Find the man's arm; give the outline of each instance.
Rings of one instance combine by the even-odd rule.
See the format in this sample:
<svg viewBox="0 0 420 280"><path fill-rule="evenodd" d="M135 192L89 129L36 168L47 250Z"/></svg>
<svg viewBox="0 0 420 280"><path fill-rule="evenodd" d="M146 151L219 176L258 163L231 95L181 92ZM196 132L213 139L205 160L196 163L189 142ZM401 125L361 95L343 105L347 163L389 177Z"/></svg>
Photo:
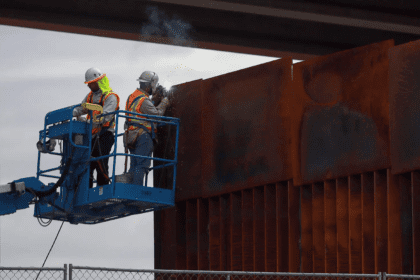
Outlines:
<svg viewBox="0 0 420 280"><path fill-rule="evenodd" d="M73 117L78 117L80 116L88 113L88 110L82 107L83 106L80 106L76 107L73 111ZM82 102L83 103L85 103L87 100L88 95L86 95Z"/></svg>
<svg viewBox="0 0 420 280"><path fill-rule="evenodd" d="M103 114L114 112L117 106L117 99L115 95L111 95L105 100L103 108ZM104 122L106 122L111 121L114 116L114 115L111 114L104 117Z"/></svg>
<svg viewBox="0 0 420 280"><path fill-rule="evenodd" d="M164 98L163 98L160 104L156 107L153 105L152 101L148 98L145 99L142 104L140 110L143 114L152 115L157 115L161 116L165 114L166 109L169 105L169 101L166 97Z"/></svg>

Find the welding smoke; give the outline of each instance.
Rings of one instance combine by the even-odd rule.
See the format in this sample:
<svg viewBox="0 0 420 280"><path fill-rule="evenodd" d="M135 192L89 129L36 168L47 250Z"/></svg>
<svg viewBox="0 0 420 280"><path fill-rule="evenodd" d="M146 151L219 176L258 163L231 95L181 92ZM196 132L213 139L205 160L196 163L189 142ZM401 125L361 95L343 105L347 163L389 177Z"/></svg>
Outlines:
<svg viewBox="0 0 420 280"><path fill-rule="evenodd" d="M185 46L193 47L193 42L189 35L190 30L192 30L192 26L175 15L170 19L164 12L153 6L146 8L146 12L149 16L148 21L143 27L142 25L141 34L145 37L147 41L149 36L155 35L169 38L174 45Z"/></svg>

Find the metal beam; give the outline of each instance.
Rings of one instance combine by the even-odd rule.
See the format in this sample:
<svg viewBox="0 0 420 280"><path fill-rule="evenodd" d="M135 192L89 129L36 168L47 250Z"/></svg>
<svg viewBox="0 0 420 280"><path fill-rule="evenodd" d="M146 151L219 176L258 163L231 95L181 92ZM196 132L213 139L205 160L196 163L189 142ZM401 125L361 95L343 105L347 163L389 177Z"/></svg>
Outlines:
<svg viewBox="0 0 420 280"><path fill-rule="evenodd" d="M307 3L303 5L300 3L293 3L282 1L275 1L275 4L270 1L264 5L264 1L259 1L254 5L234 3L228 1L188 0L151 0L154 2L183 5L200 8L204 8L234 12L252 14L273 17L324 23L363 28L420 35L420 20L413 18L398 16L394 15L351 8L341 8L336 6Z"/></svg>
<svg viewBox="0 0 420 280"><path fill-rule="evenodd" d="M3 9L0 14L0 24L5 25L54 31L111 38L154 43L173 45L173 41L171 38L151 35L149 36L143 36L138 33L133 33L125 30L131 30L131 25L126 23L112 24L100 19L87 19L75 16L60 15L62 23L44 20L40 20L49 17L51 21L51 14L39 12L22 11L11 9ZM291 57L298 60L306 60L319 56L313 54L262 48L228 44L211 41L194 41L191 42L191 47L205 49L248 54L275 57ZM72 18L74 22L79 22L83 26L67 24Z"/></svg>
<svg viewBox="0 0 420 280"><path fill-rule="evenodd" d="M162 18L170 23L179 19L193 28L188 30L186 46L199 48L278 57L290 56L295 59L307 60L319 55L323 55L387 40L394 39L396 45L420 39L420 20L412 11L412 6L387 3L386 9L382 8L371 1L361 3L348 0L328 1L328 5L315 3L317 0L276 1L264 0L257 1L253 0L194 1L180 0L127 0L124 5L112 1L104 5L97 5L95 1L77 0L65 2L46 0L33 1L27 0L0 2L0 24L123 39L175 45L180 45L172 35L164 32L159 35L145 36L143 28L155 24L147 7L155 7L155 15L159 16L158 28L162 28Z"/></svg>

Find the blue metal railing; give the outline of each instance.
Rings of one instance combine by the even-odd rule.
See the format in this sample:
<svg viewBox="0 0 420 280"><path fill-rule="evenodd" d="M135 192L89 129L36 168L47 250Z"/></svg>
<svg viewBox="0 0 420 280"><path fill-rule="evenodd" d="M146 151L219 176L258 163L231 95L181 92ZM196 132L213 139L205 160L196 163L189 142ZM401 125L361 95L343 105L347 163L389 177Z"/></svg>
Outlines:
<svg viewBox="0 0 420 280"><path fill-rule="evenodd" d="M116 156L125 156L149 159L163 163L160 165L149 167L149 171L155 169L160 169L168 167L173 167L173 183L172 190L175 191L176 181L176 168L178 156L179 120L179 119L170 117L153 115L141 114L123 110L119 110L110 113L102 114L101 117L105 117L109 115L115 115L115 123L114 148L113 152L108 155L88 159L88 161L95 161L106 158L113 157L112 178L112 186L115 192L115 182L116 160ZM118 130L119 118L128 118L136 120L147 121L157 125L157 127L169 125L170 126L176 126L175 152L174 159L168 159L123 153L117 153L118 137L125 135L122 133L118 134ZM45 145L49 130L48 125L56 125L59 123L65 123L69 122L68 127L68 139L71 146L77 148L88 149L89 155L91 155L92 147L92 136L91 132L94 125L90 122L86 132L88 136L88 146L78 145L73 142L73 134L74 122L72 113L75 108L82 104L78 104L51 112L46 115L44 125L44 130L40 131L40 139L43 143L44 149L46 149ZM48 175L44 174L53 171L58 170L62 167L58 167L45 170L40 170L41 152L38 152L37 179L41 176L45 177L58 178L58 176ZM63 156L63 154L50 152L49 154ZM125 116L126 112L136 116ZM92 120L92 114L89 110L90 116Z"/></svg>
<svg viewBox="0 0 420 280"><path fill-rule="evenodd" d="M39 140L42 140L43 147L46 151L46 139L48 136L48 130L46 126L56 124L60 122L69 122L69 132L70 130L69 137L70 141L75 147L82 148L88 148L84 146L75 145L72 140L73 116L73 110L82 104L78 104L53 111L46 114L44 121L44 129L40 133ZM44 173L60 169L60 167L53 169L44 170L40 170L41 153L42 152L38 151L37 174L37 180L40 176L47 177L58 178L60 177L49 175L45 175ZM57 153L51 152L48 154L64 156L62 153Z"/></svg>
<svg viewBox="0 0 420 280"><path fill-rule="evenodd" d="M95 161L106 158L113 157L113 166L112 181L114 192L115 190L115 176L116 160L116 156L127 156L132 157L143 158L152 160L156 161L167 162L167 164L150 167L149 170L158 169L173 166L174 170L174 178L173 183L172 190L175 191L176 181L176 169L178 150L179 124L179 119L170 117L162 116L151 115L136 113L129 111L122 110L118 110L118 111L102 114L103 117L110 115L115 115L117 116L115 121L114 150L111 154L90 159L90 161ZM176 139L175 158L172 160L154 157L150 157L146 156L129 154L125 153L117 153L117 145L118 137L123 136L125 133L118 134L118 128L119 118L128 118L136 120L149 121L153 123L157 123L162 124L160 126L169 125L176 126L177 131L176 134ZM131 113L129 114L139 116L137 117L123 115L119 115L122 113Z"/></svg>

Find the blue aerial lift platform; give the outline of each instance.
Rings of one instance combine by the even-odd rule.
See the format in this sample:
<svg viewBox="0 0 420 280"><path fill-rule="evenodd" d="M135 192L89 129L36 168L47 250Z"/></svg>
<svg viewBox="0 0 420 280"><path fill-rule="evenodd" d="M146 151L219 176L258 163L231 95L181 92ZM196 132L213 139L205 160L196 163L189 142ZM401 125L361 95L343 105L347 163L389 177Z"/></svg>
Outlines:
<svg viewBox="0 0 420 280"><path fill-rule="evenodd" d="M129 118L148 120L156 126L171 126L176 129L174 159L148 157L117 152L117 141L124 133L118 134L118 123L120 118L127 118L126 111L120 110L98 116L102 117L114 113L116 123L114 148L110 154L94 158L91 157L92 144L92 122L81 122L73 119L73 109L83 104L79 104L47 113L45 118L44 129L40 131L39 138L42 144L42 151L38 152L37 176L20 179L8 184L0 185L0 215L12 214L18 210L28 208L30 204L35 204L34 217L52 220L67 221L73 224L94 224L108 221L128 216L162 209L174 206L179 129L179 119L161 116L155 116L132 113L138 117ZM172 189L165 189L157 187L147 187L147 174L145 185L139 185L115 181L116 156L142 157L152 159L155 164L149 169L172 168L173 182ZM99 160L107 157L113 158L113 163L110 167L110 184L89 189L90 162ZM46 170L40 170L41 155L45 153L62 157L60 166ZM63 148L59 153L49 150L48 143L55 140L62 140ZM57 179L57 182L45 185L40 181L40 177L49 177ZM57 169L62 176L55 176L47 174ZM100 105L87 104L96 107Z"/></svg>

